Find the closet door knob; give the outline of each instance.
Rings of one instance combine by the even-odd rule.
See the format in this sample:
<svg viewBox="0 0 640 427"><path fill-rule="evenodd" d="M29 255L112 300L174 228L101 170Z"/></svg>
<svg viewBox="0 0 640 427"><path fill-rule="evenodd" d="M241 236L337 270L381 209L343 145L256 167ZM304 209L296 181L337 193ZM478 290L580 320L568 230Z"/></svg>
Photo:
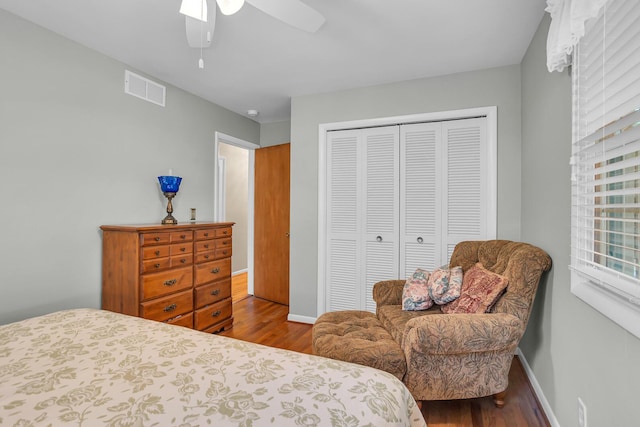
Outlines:
<svg viewBox="0 0 640 427"><path fill-rule="evenodd" d="M378 242L382 242L383 240L382 236L377 236L376 239Z"/></svg>
<svg viewBox="0 0 640 427"><path fill-rule="evenodd" d="M417 240L417 242L421 244L422 242L423 244L423 239L422 237L418 237Z"/></svg>

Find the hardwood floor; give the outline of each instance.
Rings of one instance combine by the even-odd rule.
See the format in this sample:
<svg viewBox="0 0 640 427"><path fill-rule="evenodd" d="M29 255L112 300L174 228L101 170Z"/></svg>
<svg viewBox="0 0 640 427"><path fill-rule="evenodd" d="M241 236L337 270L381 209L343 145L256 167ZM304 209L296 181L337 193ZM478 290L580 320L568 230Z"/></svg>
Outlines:
<svg viewBox="0 0 640 427"><path fill-rule="evenodd" d="M516 355L509 374L509 389L507 394L505 407L501 409L496 408L491 397L476 399L445 401L429 401L423 403L422 412L429 427L549 427L550 425L535 396L518 357ZM219 333L222 335L269 346L311 354L311 325L287 321L288 307L250 296L233 302L234 318L233 328Z"/></svg>

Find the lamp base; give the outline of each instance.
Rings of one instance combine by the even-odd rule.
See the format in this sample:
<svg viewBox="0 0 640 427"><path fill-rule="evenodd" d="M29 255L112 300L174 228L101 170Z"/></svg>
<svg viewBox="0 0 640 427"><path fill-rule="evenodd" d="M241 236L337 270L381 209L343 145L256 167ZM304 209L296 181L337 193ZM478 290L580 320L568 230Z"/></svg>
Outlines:
<svg viewBox="0 0 640 427"><path fill-rule="evenodd" d="M161 224L165 225L166 224L174 224L172 225L178 224L178 221L170 214L169 214L162 220Z"/></svg>
<svg viewBox="0 0 640 427"><path fill-rule="evenodd" d="M174 196L175 198L176 192L164 192L163 194L167 197L168 201L166 212L167 212L167 216L162 220L161 224L166 225L164 224L169 224L173 225L178 224L178 222L172 215L173 209L172 204L172 200Z"/></svg>

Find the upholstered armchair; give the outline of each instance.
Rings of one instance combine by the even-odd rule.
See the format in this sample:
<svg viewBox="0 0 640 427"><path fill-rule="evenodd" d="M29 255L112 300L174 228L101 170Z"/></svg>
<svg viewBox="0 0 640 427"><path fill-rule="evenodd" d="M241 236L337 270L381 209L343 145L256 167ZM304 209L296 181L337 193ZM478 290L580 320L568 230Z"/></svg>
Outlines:
<svg viewBox="0 0 640 427"><path fill-rule="evenodd" d="M352 310L323 313L317 320L312 331L312 345L314 353L323 356L371 366L389 372L402 380L419 403L424 400L444 400L483 397L493 395L496 406L503 407L508 385L508 376L514 353L525 331L540 278L551 266L551 259L544 251L530 244L503 240L461 242L455 248L448 267L462 267L465 279L461 286L464 295L467 284L466 279L474 277L472 270L483 270L484 276L498 276L504 290L504 277L509 282L506 291L497 299L488 312L483 308L479 314L444 314L453 310L436 305L426 310L413 311L403 310L402 300L405 280L382 281L374 285L373 296L377 306L376 313ZM467 302L474 297L465 294ZM449 304L461 301L462 296Z"/></svg>
<svg viewBox="0 0 640 427"><path fill-rule="evenodd" d="M494 401L498 407L503 406L508 383L508 376L514 353L525 331L541 275L551 267L551 259L544 251L530 244L503 240L471 241L459 243L455 248L450 261L450 267L461 266L464 272L479 262L488 270L506 277L508 281L508 288L496 303L490 313L474 314L443 314L437 305L426 311L404 311L401 304L404 280L394 280L379 282L374 286L373 296L377 304L377 319L400 346L406 361L406 371L403 380L416 400L442 400L472 398L494 395Z"/></svg>

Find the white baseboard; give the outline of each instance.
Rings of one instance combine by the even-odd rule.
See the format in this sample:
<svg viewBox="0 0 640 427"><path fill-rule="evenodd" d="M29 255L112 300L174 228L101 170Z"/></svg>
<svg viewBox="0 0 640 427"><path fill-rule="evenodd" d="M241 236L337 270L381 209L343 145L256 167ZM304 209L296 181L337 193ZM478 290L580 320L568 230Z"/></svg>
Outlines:
<svg viewBox="0 0 640 427"><path fill-rule="evenodd" d="M289 314L287 318L288 321L298 322L301 323L314 324L316 320L316 318L312 317Z"/></svg>
<svg viewBox="0 0 640 427"><path fill-rule="evenodd" d="M248 271L248 269L246 268L244 269L243 269L236 271L232 272L232 276L239 275L237 274L247 273Z"/></svg>
<svg viewBox="0 0 640 427"><path fill-rule="evenodd" d="M547 417L551 427L561 427L548 401L545 396L543 391L534 374L524 355L518 346L516 353L519 357L527 376L530 383L533 388L537 398L541 405Z"/></svg>

